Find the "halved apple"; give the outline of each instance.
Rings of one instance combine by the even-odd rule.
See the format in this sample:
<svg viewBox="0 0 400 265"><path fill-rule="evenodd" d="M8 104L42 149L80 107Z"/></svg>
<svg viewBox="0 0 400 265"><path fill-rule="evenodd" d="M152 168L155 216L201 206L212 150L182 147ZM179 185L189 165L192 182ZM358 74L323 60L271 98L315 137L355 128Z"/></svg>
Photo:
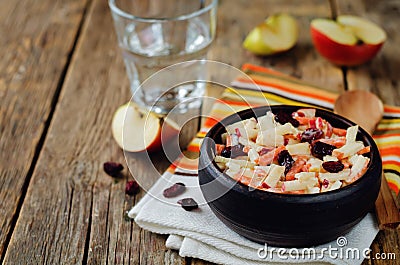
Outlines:
<svg viewBox="0 0 400 265"><path fill-rule="evenodd" d="M314 19L311 23L311 34L314 45L318 52L329 61L337 65L344 66L354 66L362 64L372 59L378 52L380 50L386 39L386 34L384 30L375 24L363 18L349 15L342 15L337 17L337 21L322 18Z"/></svg>
<svg viewBox="0 0 400 265"><path fill-rule="evenodd" d="M281 13L279 14L275 14L271 16L266 20L251 31L246 38L243 43L243 47L248 50L258 55L269 55L278 53L286 51L292 48L296 44L298 37L298 28L296 20L292 16L288 14Z"/></svg>
<svg viewBox="0 0 400 265"><path fill-rule="evenodd" d="M139 152L147 150L147 151L151 152L159 150L162 145L162 141L168 141L173 137L179 135L180 127L170 120L165 120L159 117L155 114L138 108L134 103L130 102L119 107L115 112L112 123L112 132L114 138L120 147L126 151L133 152Z"/></svg>

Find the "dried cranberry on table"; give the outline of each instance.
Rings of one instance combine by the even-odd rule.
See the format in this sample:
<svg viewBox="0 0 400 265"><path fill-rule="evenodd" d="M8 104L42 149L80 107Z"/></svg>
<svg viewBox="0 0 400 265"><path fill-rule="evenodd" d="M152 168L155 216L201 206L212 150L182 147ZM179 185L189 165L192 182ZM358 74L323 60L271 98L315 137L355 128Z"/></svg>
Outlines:
<svg viewBox="0 0 400 265"><path fill-rule="evenodd" d="M317 141L312 144L311 151L312 155L322 160L324 156L328 155L332 155L333 150L337 148L336 147L332 145L324 143L320 141Z"/></svg>
<svg viewBox="0 0 400 265"><path fill-rule="evenodd" d="M167 198L170 198L175 197L182 194L186 189L185 184L180 182L173 184L171 187L167 188L163 191L163 196Z"/></svg>
<svg viewBox="0 0 400 265"><path fill-rule="evenodd" d="M122 164L115 162L106 162L103 164L103 168L105 172L106 173L111 176L114 177L120 177L121 172L124 168Z"/></svg>
<svg viewBox="0 0 400 265"><path fill-rule="evenodd" d="M183 209L185 209L187 211L191 211L198 208L198 204L197 203L193 198L186 198L179 200L177 203L181 205Z"/></svg>
<svg viewBox="0 0 400 265"><path fill-rule="evenodd" d="M284 124L289 122L290 123L295 127L298 127L300 125L299 121L298 121L292 117L292 115L288 113L283 111L279 111L279 112L275 114L275 121L276 121L283 125Z"/></svg>
<svg viewBox="0 0 400 265"><path fill-rule="evenodd" d="M289 170L290 170L293 165L295 161L294 160L288 151L289 150L283 150L278 154L277 158L279 165L284 166L285 166L285 169L284 174L286 175Z"/></svg>
<svg viewBox="0 0 400 265"><path fill-rule="evenodd" d="M344 169L344 165L339 161L329 161L322 163L322 167L327 171L331 173L337 173L343 170Z"/></svg>
<svg viewBox="0 0 400 265"><path fill-rule="evenodd" d="M131 180L126 183L125 193L128 195L132 196L138 193L139 193L140 189L140 187L138 183L134 180Z"/></svg>
<svg viewBox="0 0 400 265"><path fill-rule="evenodd" d="M316 128L307 128L301 135L301 142L306 142L311 143L315 140L317 140L323 138L324 134L325 133L321 130Z"/></svg>

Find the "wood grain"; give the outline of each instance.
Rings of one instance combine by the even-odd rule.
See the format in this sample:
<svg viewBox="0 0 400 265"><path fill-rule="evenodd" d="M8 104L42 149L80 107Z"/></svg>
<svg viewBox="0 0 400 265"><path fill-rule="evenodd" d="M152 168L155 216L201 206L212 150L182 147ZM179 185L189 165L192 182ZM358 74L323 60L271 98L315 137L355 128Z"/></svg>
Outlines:
<svg viewBox="0 0 400 265"><path fill-rule="evenodd" d="M269 1L257 0L252 1L240 0L233 2L229 0L221 0L218 11L218 22L217 37L213 46L209 53L209 58L215 60L227 63L235 67L239 67L244 63L253 63L259 65L271 67L275 69L321 86L333 91L337 91L343 88L343 79L341 69L333 66L328 62L321 59L312 46L309 30L309 24L311 20L316 17L326 17L330 15L330 9L328 0L307 0L297 4L289 0L273 0ZM264 57L254 55L242 48L242 42L251 29L262 22L265 18L277 12L286 12L295 16L299 24L299 39L297 45L289 52L277 55Z"/></svg>
<svg viewBox="0 0 400 265"><path fill-rule="evenodd" d="M0 206L0 214L7 217L1 221L0 246L4 241L16 208L16 201L22 194L26 196L4 258L4 264L190 264L204 265L210 263L194 259L180 257L176 251L165 249L165 236L157 235L141 229L133 222L125 218L126 211L144 196L144 190L134 197L124 195L125 182L133 176L144 181L142 186L150 186L170 162L159 154L152 154L151 159L156 166L150 170L144 154L129 154L125 157L112 138L110 129L112 114L118 106L129 100L130 93L123 63L119 53L107 1L91 0L83 26L63 83L60 98L47 133L43 129L59 79L85 8L85 4L78 1L33 3L26 0L8 3L0 11L1 27L10 32L10 37L0 39L6 52L0 62L0 155L1 161L11 161L14 165L0 164L0 199L4 202ZM342 71L321 58L313 49L309 34L309 21L315 17L330 16L329 2L325 0L305 0L298 4L288 0L255 0L250 2L246 0L220 0L219 7L217 38L209 53L207 58L231 64L236 67L248 62L271 67L335 91L344 89ZM377 7L376 1L347 1L341 0L338 9L356 11L386 23L385 29L392 34L380 55L368 65L348 70L348 86L367 84L388 103L398 103L398 78L395 72L398 68L398 52L395 48L400 41L395 33L400 22L397 16L399 2L389 1ZM257 57L241 49L241 43L248 32L270 14L283 11L294 14L300 23L300 35L298 45L287 53L270 57ZM400 241L398 231L381 231L372 247L372 254L386 252L398 252ZM114 179L103 173L102 164L106 161L124 162L126 157L131 172L124 168L125 179ZM45 139L25 195L22 188L34 155L34 148L41 137ZM388 264L375 259L365 260L363 264ZM183 136L190 139L195 130L191 129ZM12 139L23 134L15 143ZM30 101L37 104L22 104ZM215 75L224 74L216 70ZM32 67L40 64L44 67Z"/></svg>
<svg viewBox="0 0 400 265"><path fill-rule="evenodd" d="M21 264L34 263L64 264L79 263L104 264L108 262L112 264L134 263L141 259L146 261L146 255L136 255L140 250L158 260L175 256L169 254L159 236L140 231L136 225L124 218L126 210L132 206L132 200L124 195L125 180L114 181L102 171L102 163L109 160L123 161L123 155L112 139L110 128L112 114L119 105L129 100L130 95L123 65L118 50L107 3L99 0L93 2L82 30L82 36L77 46L77 51L73 58L72 65L68 72L62 94L42 152L30 184L23 207L5 258L7 264L17 261ZM141 241L145 248L140 247Z"/></svg>
<svg viewBox="0 0 400 265"><path fill-rule="evenodd" d="M4 253L22 202L32 173L32 166L36 161L41 148L42 136L47 129L48 121L52 114L53 105L58 95L59 83L63 81L65 70L68 66L70 55L73 50L74 44L84 13L87 1L60 1L46 0L40 1L24 0L22 1L3 1L0 10L0 46L2 50L0 64L0 197L0 261L4 258Z"/></svg>

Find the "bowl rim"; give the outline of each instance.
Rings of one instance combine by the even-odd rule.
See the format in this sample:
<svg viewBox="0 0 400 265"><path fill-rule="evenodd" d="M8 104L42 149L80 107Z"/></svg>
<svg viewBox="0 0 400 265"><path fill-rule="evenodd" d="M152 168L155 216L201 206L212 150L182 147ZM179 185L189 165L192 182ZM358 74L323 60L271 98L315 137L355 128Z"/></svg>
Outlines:
<svg viewBox="0 0 400 265"><path fill-rule="evenodd" d="M357 124L348 119L329 110L313 106L278 104L280 105L267 105L255 107L251 107L232 114L226 117L213 126L206 134L200 148L200 159L205 159L209 163L208 167L212 166L212 171L220 173L223 178L217 177L212 174L213 179L218 181L222 184L229 184L230 189L237 191L245 189L249 190L249 186L233 179L221 170L214 160L215 156L215 148L209 148L209 144L213 146L216 142L209 136L216 133L225 126L238 121L245 115L245 119L262 116L269 110L286 109L293 111L303 108L311 108L316 109L317 113L323 113L324 116L331 116L338 119L339 123L341 123L345 126L353 126ZM272 199L290 199L289 202L297 203L299 198L304 203L315 203L315 199L321 200L328 199L326 200L338 199L358 191L357 187L362 183L366 182L375 178L373 171L377 171L382 172L382 162L380 154L376 144L372 137L362 128L359 125L357 137L361 134L363 142L366 140L371 147L369 165L367 171L360 178L348 185L339 189L322 193L306 194L296 194L278 193L257 189L245 193L250 197L269 197ZM266 110L263 115L256 115L256 112L260 112ZM382 176L379 173L379 178Z"/></svg>

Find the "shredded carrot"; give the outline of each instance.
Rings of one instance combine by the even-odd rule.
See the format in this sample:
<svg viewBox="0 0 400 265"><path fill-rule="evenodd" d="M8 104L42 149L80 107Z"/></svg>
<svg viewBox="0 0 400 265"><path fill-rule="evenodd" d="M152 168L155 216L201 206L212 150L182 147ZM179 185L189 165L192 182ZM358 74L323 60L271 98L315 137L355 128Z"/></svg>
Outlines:
<svg viewBox="0 0 400 265"><path fill-rule="evenodd" d="M216 149L217 155L220 155L223 150L225 147L225 145L221 144L216 144Z"/></svg>
<svg viewBox="0 0 400 265"><path fill-rule="evenodd" d="M285 149L285 146L280 146L278 147L273 149L267 153L259 157L257 163L259 163L259 165L264 166L271 164L281 151Z"/></svg>
<svg viewBox="0 0 400 265"><path fill-rule="evenodd" d="M333 133L339 136L346 136L347 130L339 128L333 127Z"/></svg>
<svg viewBox="0 0 400 265"><path fill-rule="evenodd" d="M359 155L365 154L370 152L370 146L367 146L365 147L356 153Z"/></svg>
<svg viewBox="0 0 400 265"><path fill-rule="evenodd" d="M306 160L302 158L298 158L287 173L285 177L286 182L287 181L290 181L295 179L295 174L296 174L302 171L303 166L305 166L307 161Z"/></svg>

